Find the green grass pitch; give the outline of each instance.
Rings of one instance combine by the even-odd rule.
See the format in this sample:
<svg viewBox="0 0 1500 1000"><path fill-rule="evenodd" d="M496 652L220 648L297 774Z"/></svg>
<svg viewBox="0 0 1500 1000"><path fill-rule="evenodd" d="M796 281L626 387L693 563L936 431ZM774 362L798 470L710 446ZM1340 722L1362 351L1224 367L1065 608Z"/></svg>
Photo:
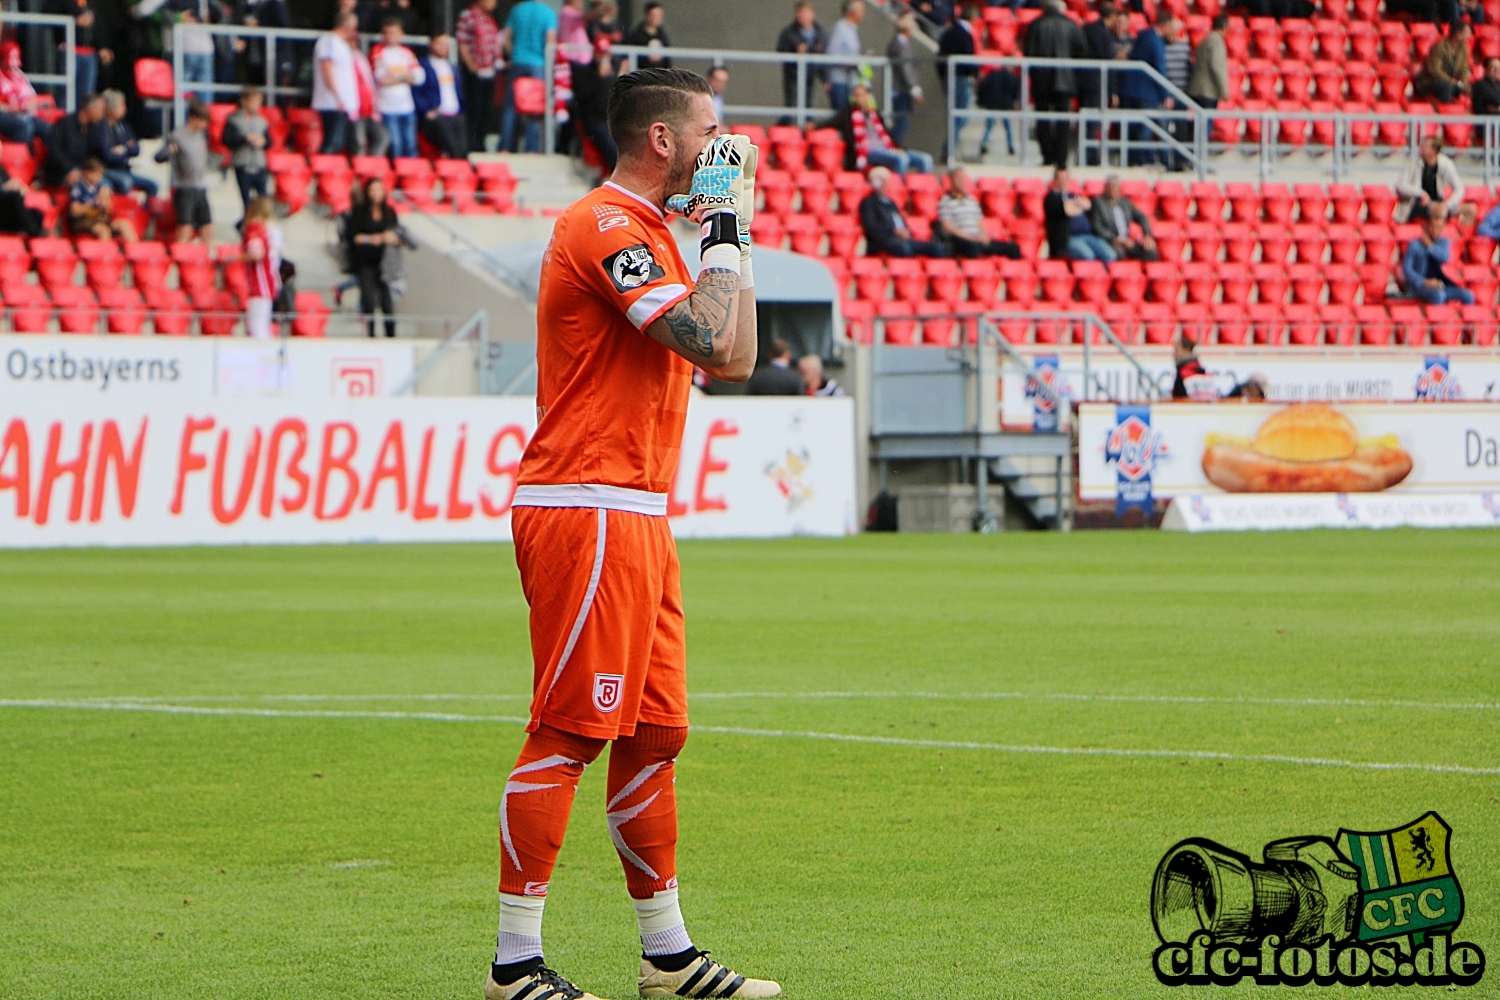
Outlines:
<svg viewBox="0 0 1500 1000"><path fill-rule="evenodd" d="M682 901L695 942L745 973L780 978L792 1000L940 997L1179 997L1152 978L1148 886L1161 853L1183 836L1207 836L1253 856L1272 838L1396 827L1433 808L1454 827L1453 862L1468 902L1461 936L1500 958L1500 775L1417 769L1387 770L1265 759L1272 756L1494 769L1500 761L1500 533L1394 531L1189 537L1140 532L682 544L696 732L679 763ZM513 553L504 545L0 552L0 995L18 998L475 998L494 943L498 796L521 739L531 667ZM548 962L603 997L631 997L639 942L603 817L603 767L586 773L548 904ZM1184 751L1163 756L1017 752L1019 747ZM1343 995L1344 987L1272 988L1241 984L1253 996ZM217 713L125 710L137 698ZM1467 995L1500 993L1498 970Z"/></svg>

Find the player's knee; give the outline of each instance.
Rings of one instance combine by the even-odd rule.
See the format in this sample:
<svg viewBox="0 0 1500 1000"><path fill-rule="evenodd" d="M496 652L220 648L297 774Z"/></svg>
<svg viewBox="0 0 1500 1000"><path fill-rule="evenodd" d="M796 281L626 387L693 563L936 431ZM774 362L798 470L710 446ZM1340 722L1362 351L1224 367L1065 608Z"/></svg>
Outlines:
<svg viewBox="0 0 1500 1000"><path fill-rule="evenodd" d="M529 735L523 755L539 759L556 754L585 765L593 762L602 752L607 741L571 733L542 723L537 731Z"/></svg>
<svg viewBox="0 0 1500 1000"><path fill-rule="evenodd" d="M641 723L637 725L634 736L620 738L616 742L619 749L644 763L659 763L673 760L680 754L687 740L688 731L687 727L668 727Z"/></svg>

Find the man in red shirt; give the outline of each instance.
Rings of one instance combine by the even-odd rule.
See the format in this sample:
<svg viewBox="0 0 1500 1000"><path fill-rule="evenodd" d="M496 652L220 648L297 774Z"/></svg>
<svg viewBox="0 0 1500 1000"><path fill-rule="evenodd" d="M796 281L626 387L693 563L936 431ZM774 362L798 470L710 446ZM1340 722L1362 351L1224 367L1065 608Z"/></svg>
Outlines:
<svg viewBox="0 0 1500 1000"><path fill-rule="evenodd" d="M485 992L486 1000L593 1000L542 963L541 923L548 887L582 769L610 745L606 816L637 914L643 948L638 983L641 997L775 997L779 985L738 975L692 945L678 905L675 853L677 830L673 764L687 736L686 657L678 559L666 516L695 366L724 381L744 381L754 369L757 337L748 230L756 151L743 136L720 136L707 81L684 70L649 68L620 77L610 91L608 125L621 157L610 181L578 201L559 218L544 256L538 302L538 427L521 460L512 516L516 557L530 616L535 681L528 738L503 790L500 811L500 915L496 954ZM666 222L668 202L702 227L702 270L695 281Z"/></svg>

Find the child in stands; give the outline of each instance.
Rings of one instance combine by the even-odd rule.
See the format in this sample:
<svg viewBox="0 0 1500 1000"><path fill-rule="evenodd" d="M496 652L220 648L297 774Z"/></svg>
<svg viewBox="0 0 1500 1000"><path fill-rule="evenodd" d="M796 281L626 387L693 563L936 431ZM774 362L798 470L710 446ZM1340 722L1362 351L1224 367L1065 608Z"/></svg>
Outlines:
<svg viewBox="0 0 1500 1000"><path fill-rule="evenodd" d="M248 336L259 339L270 339L273 307L280 291L281 281L280 275L283 240L279 229L272 224L274 212L273 201L262 195L252 200L246 208L241 255L246 271L248 286L245 323Z"/></svg>
<svg viewBox="0 0 1500 1000"><path fill-rule="evenodd" d="M136 242L137 235L131 222L126 219L110 219L112 192L104 183L105 167L97 158L89 158L82 166L79 177L69 189L68 227L77 236L92 236L101 240L108 240L117 234L123 242Z"/></svg>

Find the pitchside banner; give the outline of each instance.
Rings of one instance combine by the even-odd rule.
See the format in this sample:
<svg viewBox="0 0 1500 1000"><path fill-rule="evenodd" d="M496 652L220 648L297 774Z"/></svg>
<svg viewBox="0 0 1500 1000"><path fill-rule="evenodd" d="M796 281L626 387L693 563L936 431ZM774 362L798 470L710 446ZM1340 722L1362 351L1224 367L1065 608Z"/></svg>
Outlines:
<svg viewBox="0 0 1500 1000"><path fill-rule="evenodd" d="M1187 495L1316 493L1337 494L1473 494L1500 493L1500 405L1479 403L1330 405L1322 403L1256 405L1228 402L1204 404L1182 403L1142 406L1087 404L1080 406L1079 477L1081 497L1092 500L1115 499L1120 510L1149 498L1168 498Z"/></svg>
<svg viewBox="0 0 1500 1000"><path fill-rule="evenodd" d="M22 398L0 399L0 547L394 541L508 541L518 459L534 426L534 402L521 397L217 400L145 402L104 397ZM838 536L855 531L854 410L849 399L699 399L690 405L682 456L669 501L669 517L677 537L766 537L799 534Z"/></svg>
<svg viewBox="0 0 1500 1000"><path fill-rule="evenodd" d="M1221 396L1254 373L1267 377L1269 399L1274 402L1321 402L1480 401L1500 400L1500 357L1491 352L1456 352L1426 355L1410 351L1349 351L1337 355L1321 353L1315 349L1237 351L1210 347L1199 354ZM1047 352L1029 355L1030 374L1007 368L1002 375L1001 422L1010 429L1041 429L1056 419L1045 396L1036 393L1035 381L1043 381L1064 398L1081 402L1084 390L1082 352L1079 348L1049 348ZM1101 349L1093 353L1090 370L1096 396L1136 403L1148 402L1140 373L1111 349ZM1175 372L1169 349L1133 348L1160 396L1170 396Z"/></svg>

